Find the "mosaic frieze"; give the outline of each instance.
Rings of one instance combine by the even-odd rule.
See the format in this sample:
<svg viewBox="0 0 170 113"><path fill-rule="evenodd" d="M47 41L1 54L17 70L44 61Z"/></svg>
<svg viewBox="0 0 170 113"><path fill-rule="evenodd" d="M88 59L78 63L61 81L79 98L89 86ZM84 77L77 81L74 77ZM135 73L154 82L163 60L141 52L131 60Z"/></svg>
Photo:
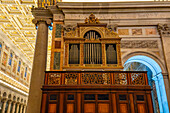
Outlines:
<svg viewBox="0 0 170 113"><path fill-rule="evenodd" d="M82 84L110 84L110 73L85 73L81 75L82 79Z"/></svg>
<svg viewBox="0 0 170 113"><path fill-rule="evenodd" d="M129 29L118 29L118 34L121 35L129 35Z"/></svg>
<svg viewBox="0 0 170 113"><path fill-rule="evenodd" d="M132 35L142 35L142 29L132 29Z"/></svg>
<svg viewBox="0 0 170 113"><path fill-rule="evenodd" d="M68 85L73 85L77 84L78 74L76 73L66 73L65 76L65 84Z"/></svg>
<svg viewBox="0 0 170 113"><path fill-rule="evenodd" d="M155 40L132 40L134 41L127 40L123 40L125 41L121 41L121 48L158 48L158 42Z"/></svg>
<svg viewBox="0 0 170 113"><path fill-rule="evenodd" d="M60 68L60 52L54 52L54 60L53 69L59 70Z"/></svg>
<svg viewBox="0 0 170 113"><path fill-rule="evenodd" d="M59 85L60 83L61 78L61 74L57 73L49 73L48 80L48 84L51 85Z"/></svg>
<svg viewBox="0 0 170 113"><path fill-rule="evenodd" d="M115 73L114 77L115 79L115 84L126 85L127 85L127 73Z"/></svg>
<svg viewBox="0 0 170 113"><path fill-rule="evenodd" d="M157 33L157 29L155 28L147 28L145 29L146 35L156 35Z"/></svg>
<svg viewBox="0 0 170 113"><path fill-rule="evenodd" d="M145 81L144 76L142 73L131 73L131 79L132 83L130 84L135 85L145 85Z"/></svg>
<svg viewBox="0 0 170 113"><path fill-rule="evenodd" d="M56 24L56 25L55 38L61 38L61 30L62 26L60 24Z"/></svg>

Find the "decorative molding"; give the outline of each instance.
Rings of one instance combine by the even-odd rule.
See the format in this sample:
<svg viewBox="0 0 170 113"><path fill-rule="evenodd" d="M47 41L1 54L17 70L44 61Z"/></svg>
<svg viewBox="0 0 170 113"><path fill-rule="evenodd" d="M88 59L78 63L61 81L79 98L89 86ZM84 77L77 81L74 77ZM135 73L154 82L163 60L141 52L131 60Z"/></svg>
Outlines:
<svg viewBox="0 0 170 113"><path fill-rule="evenodd" d="M123 40L125 41L121 41L121 48L158 48L158 42L155 40L132 40L134 41L128 40Z"/></svg>

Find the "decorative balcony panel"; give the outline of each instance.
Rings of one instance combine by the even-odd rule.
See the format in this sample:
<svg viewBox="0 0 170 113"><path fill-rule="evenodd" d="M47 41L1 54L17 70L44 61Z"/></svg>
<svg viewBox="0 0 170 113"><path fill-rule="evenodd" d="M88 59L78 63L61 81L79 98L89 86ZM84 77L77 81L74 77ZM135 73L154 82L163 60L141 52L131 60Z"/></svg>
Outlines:
<svg viewBox="0 0 170 113"><path fill-rule="evenodd" d="M46 71L45 78L45 85L81 85L148 85L147 74L147 72L135 71L134 72L130 71L110 71L106 72L98 71L93 72L91 71L83 71L79 72L75 71Z"/></svg>

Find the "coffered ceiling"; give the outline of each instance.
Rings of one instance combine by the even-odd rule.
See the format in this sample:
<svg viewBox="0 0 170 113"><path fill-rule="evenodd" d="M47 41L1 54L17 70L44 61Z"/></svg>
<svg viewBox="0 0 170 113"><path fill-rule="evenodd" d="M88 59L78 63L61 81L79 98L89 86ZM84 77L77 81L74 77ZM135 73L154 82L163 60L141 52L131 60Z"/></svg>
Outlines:
<svg viewBox="0 0 170 113"><path fill-rule="evenodd" d="M32 22L33 17L31 13L31 8L33 4L36 8L37 0L0 0L0 28L7 36L21 51L31 62L33 61L34 49L35 45L36 33L35 25ZM49 33L49 47L48 47L50 50L51 40L51 30ZM50 53L49 51L48 53ZM48 61L49 63L49 60Z"/></svg>

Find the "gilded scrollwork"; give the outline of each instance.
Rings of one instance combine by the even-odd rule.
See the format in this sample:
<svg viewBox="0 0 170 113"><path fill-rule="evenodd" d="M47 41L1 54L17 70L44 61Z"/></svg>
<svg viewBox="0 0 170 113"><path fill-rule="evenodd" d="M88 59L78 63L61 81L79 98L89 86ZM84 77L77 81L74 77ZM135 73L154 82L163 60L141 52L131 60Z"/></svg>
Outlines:
<svg viewBox="0 0 170 113"><path fill-rule="evenodd" d="M115 84L123 85L127 85L127 73L115 73L114 78L115 76Z"/></svg>
<svg viewBox="0 0 170 113"><path fill-rule="evenodd" d="M131 77L132 83L130 84L135 85L145 85L145 80L143 74L144 73L131 73Z"/></svg>
<svg viewBox="0 0 170 113"><path fill-rule="evenodd" d="M112 31L107 28L105 30L105 37L108 38L119 38L119 36L116 32Z"/></svg>
<svg viewBox="0 0 170 113"><path fill-rule="evenodd" d="M61 75L60 73L49 73L48 80L48 84L51 85L60 85Z"/></svg>
<svg viewBox="0 0 170 113"><path fill-rule="evenodd" d="M66 73L64 74L65 78L65 84L68 85L76 85L77 84L78 74L76 73Z"/></svg>
<svg viewBox="0 0 170 113"><path fill-rule="evenodd" d="M83 73L81 74L82 80L82 84L110 84L110 73Z"/></svg>

